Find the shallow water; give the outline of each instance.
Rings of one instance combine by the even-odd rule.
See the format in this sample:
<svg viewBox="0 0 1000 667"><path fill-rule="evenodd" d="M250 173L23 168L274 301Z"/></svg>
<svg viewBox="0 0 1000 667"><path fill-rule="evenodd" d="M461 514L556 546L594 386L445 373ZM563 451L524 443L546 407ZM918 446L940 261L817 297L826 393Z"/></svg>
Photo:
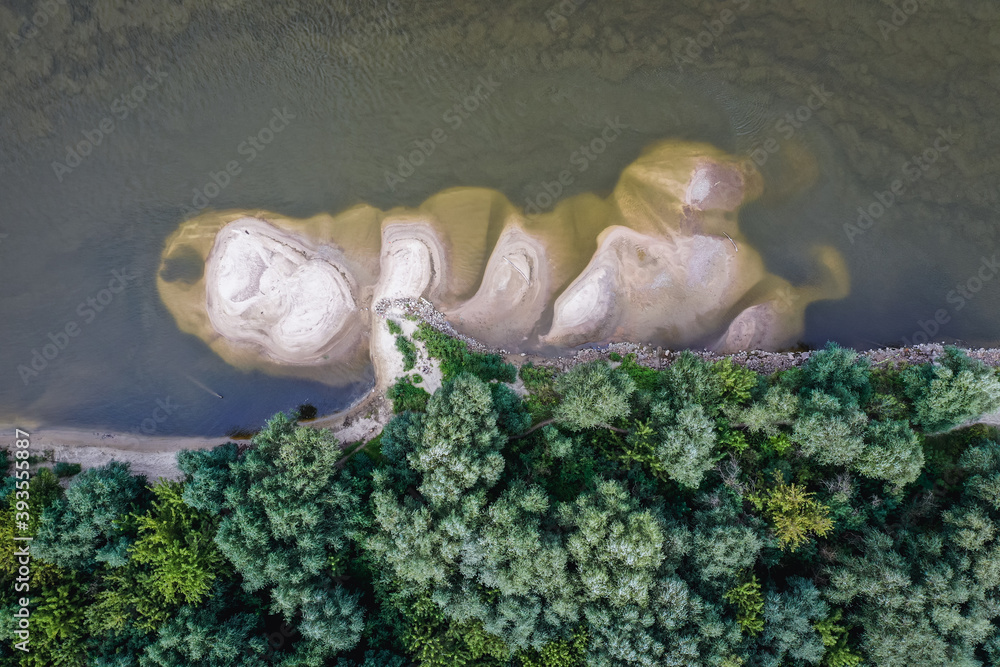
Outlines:
<svg viewBox="0 0 1000 667"><path fill-rule="evenodd" d="M768 182L764 198L741 211L741 228L773 271L797 284L808 281L816 269L809 249L820 243L836 246L848 262L853 284L849 298L810 305L802 343L816 345L829 339L859 347L931 337L974 345L996 343L1000 333L1000 271L982 267L998 252L1000 11L990 2L967 2L960 10L923 2L902 16L880 2L777 9L749 0L718 2L518 2L493 5L459 2L303 2L271 8L230 0L209 5L132 3L115 10L56 3L43 11L25 2L0 9L0 32L8 36L0 52L0 295L5 316L0 328L0 417L137 430L162 400L180 406L155 427L158 433L221 433L307 401L328 412L368 389L370 377L345 388L244 373L227 366L199 339L180 333L156 295L155 274L165 238L200 207L266 209L296 218L367 202L381 208L413 206L448 186L483 186L499 189L516 204L547 207L546 189L563 169L574 169L574 181L556 196L610 192L621 170L652 142L669 137L705 141L757 161ZM610 118L628 128L600 155L582 158L579 148L597 136ZM117 270L133 276L119 292L105 291ZM866 230L856 225L859 206L879 214ZM34 349L53 357L28 375ZM915 172L912 156L936 159ZM180 263L179 276L200 270Z"/></svg>

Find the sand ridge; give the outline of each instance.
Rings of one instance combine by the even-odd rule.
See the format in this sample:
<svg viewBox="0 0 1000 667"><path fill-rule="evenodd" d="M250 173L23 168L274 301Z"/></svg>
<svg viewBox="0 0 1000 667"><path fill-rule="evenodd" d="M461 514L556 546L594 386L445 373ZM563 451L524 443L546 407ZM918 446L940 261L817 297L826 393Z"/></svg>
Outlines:
<svg viewBox="0 0 1000 667"><path fill-rule="evenodd" d="M401 299L426 299L447 314L457 329L499 348L529 350L540 344L564 347L629 339L683 347L716 340L719 350L752 344L774 349L793 342L802 330L804 309L812 300L843 297L847 290L846 270L829 249L821 262L822 276L815 284L798 288L767 272L760 256L739 233L737 210L763 192L763 179L753 166L704 143L665 141L650 147L623 172L613 192L603 199L587 193L561 200L552 211L527 215L499 192L483 188L453 188L434 195L415 208L395 208L384 212L365 204L335 215L296 221L266 212L210 212L185 222L164 250L163 267L191 248L207 262L203 278L188 284L163 270L158 281L162 297L182 329L205 339L229 364L309 377L336 384L370 358L380 391L402 373L402 359L381 317L401 314L378 305Z"/></svg>
<svg viewBox="0 0 1000 667"><path fill-rule="evenodd" d="M261 346L276 361L291 364L312 364L324 358L335 345L355 346L361 333L356 316L359 309L357 298L358 288L350 274L343 269L341 253L330 246L310 248L300 239L256 218L242 218L225 226L219 233L206 263L206 307L209 319L217 332L231 341Z"/></svg>

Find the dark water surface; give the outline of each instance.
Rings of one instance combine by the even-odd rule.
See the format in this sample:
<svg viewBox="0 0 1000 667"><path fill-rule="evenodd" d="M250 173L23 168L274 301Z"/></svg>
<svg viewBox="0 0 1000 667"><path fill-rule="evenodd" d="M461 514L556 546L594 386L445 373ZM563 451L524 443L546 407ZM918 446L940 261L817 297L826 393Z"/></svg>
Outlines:
<svg viewBox="0 0 1000 667"><path fill-rule="evenodd" d="M810 306L803 343L816 345L830 339L858 347L933 338L984 346L1000 339L1000 266L991 269L1000 234L1000 9L992 2L908 3L909 15L881 2L814 3L706 2L336 2L254 3L127 3L114 10L76 3L8 2L0 14L0 217L0 418L137 430L162 401L176 406L157 432L218 434L308 401L325 413L370 388L371 377L345 388L244 373L226 365L199 339L180 333L158 299L154 280L164 240L185 217L202 208L262 208L293 217L337 211L356 203L412 206L447 186L482 186L500 189L517 205L531 203L571 160L612 119L628 128L562 194L609 193L622 169L651 141L675 137L709 142L757 161L768 182L766 195L741 213L741 227L775 272L798 284L811 278L813 245L832 244L845 256L853 282L850 298ZM400 164L437 132L448 137L417 165ZM179 262L170 271L196 277L199 265Z"/></svg>

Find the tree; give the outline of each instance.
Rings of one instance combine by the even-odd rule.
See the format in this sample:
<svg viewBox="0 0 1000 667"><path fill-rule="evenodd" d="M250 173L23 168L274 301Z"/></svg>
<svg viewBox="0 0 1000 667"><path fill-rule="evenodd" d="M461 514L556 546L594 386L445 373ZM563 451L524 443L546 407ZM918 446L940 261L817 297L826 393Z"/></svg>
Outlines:
<svg viewBox="0 0 1000 667"><path fill-rule="evenodd" d="M497 413L497 424L501 431L509 436L518 434L526 430L531 424L532 418L519 397L510 386L500 383L490 383L489 388L492 396L494 407Z"/></svg>
<svg viewBox="0 0 1000 667"><path fill-rule="evenodd" d="M982 415L1000 409L1000 379L991 369L981 362L969 358L957 348L947 347L944 355L939 364L928 364L910 367L903 372L902 379L907 396L913 401L915 423L929 433L943 432Z"/></svg>
<svg viewBox="0 0 1000 667"><path fill-rule="evenodd" d="M214 515L221 513L225 505L225 490L232 481L230 471L231 465L239 459L239 453L237 445L231 442L216 447L210 450L183 450L177 453L178 468L187 475L183 491L183 498L188 505Z"/></svg>
<svg viewBox="0 0 1000 667"><path fill-rule="evenodd" d="M843 348L833 343L828 343L825 349L811 354L809 360L801 367L800 384L800 393L807 396L817 391L831 397L843 407L862 406L869 402L874 392L870 378L871 363L855 351Z"/></svg>
<svg viewBox="0 0 1000 667"><path fill-rule="evenodd" d="M184 605L158 631L154 641L147 647L139 658L139 667L185 667L196 664L208 667L264 667L268 646L264 635L263 618L254 610L234 613L227 599L232 593L217 586L207 603L198 607Z"/></svg>
<svg viewBox="0 0 1000 667"><path fill-rule="evenodd" d="M41 560L78 570L89 568L98 563L120 566L124 564L132 537L124 531L120 520L136 508L145 504L148 494L143 476L132 476L128 463L112 462L102 467L90 469L80 474L66 492L65 498L55 502L43 513L40 528L32 547L33 554Z"/></svg>
<svg viewBox="0 0 1000 667"><path fill-rule="evenodd" d="M660 399L666 401L674 411L691 404L699 404L713 418L720 411L724 395L729 385L731 392L739 393L738 386L740 382L735 378L729 378L728 385L724 378L727 373L724 368L716 369L710 364L688 351L684 351L662 374Z"/></svg>
<svg viewBox="0 0 1000 667"><path fill-rule="evenodd" d="M0 579L6 591L14 591L14 578L20 567L15 558L15 551L24 545L14 538L34 534L37 545L39 530L46 525L44 518L48 509L59 502L62 491L55 475L48 468L40 468L29 481L12 477L5 478L11 483L7 495L0 500ZM40 571L36 564L32 571L32 582L37 581ZM34 556L36 548L32 545L31 551ZM25 502L27 507L17 505ZM28 520L23 522L25 512ZM22 468L19 473L26 472Z"/></svg>
<svg viewBox="0 0 1000 667"><path fill-rule="evenodd" d="M706 521L699 521L694 530L694 538L691 559L699 580L721 588L738 578L740 573L752 567L756 561L764 544L757 532L748 526L736 525L712 525Z"/></svg>
<svg viewBox="0 0 1000 667"><path fill-rule="evenodd" d="M688 403L676 411L670 402L664 401L652 405L650 426L656 433L655 459L657 468L681 485L690 488L698 488L706 472L714 466L717 440L714 424L700 403Z"/></svg>
<svg viewBox="0 0 1000 667"><path fill-rule="evenodd" d="M793 426L792 439L801 444L802 452L824 465L848 467L852 465L864 449L864 436L869 417L852 400L844 401L815 388L800 400L800 413Z"/></svg>
<svg viewBox="0 0 1000 667"><path fill-rule="evenodd" d="M341 450L329 431L301 427L281 413L253 438L253 447L229 465L228 484L224 492L226 516L221 519L215 539L222 553L243 577L245 590L254 591L271 586L271 611L282 614L289 623L301 613L304 644L314 645L317 655L329 655L354 647L360 639L363 611L357 603L357 594L349 593L333 580L330 557L346 554L363 522L365 483L336 466Z"/></svg>
<svg viewBox="0 0 1000 667"><path fill-rule="evenodd" d="M743 424L750 431L756 433L762 433L773 437L779 434L779 426L791 423L799 407L799 397L783 385L775 385L766 389L761 397L749 405L733 412L732 416L734 422Z"/></svg>
<svg viewBox="0 0 1000 667"><path fill-rule="evenodd" d="M745 633L751 636L760 634L764 627L764 602L759 581L753 574L750 579L726 591L723 598L735 607L737 612L737 621Z"/></svg>
<svg viewBox="0 0 1000 667"><path fill-rule="evenodd" d="M859 473L867 477L886 480L898 486L902 486L914 482L920 475L924 462L924 456L920 438L905 421L873 421L868 424L864 445L853 467Z"/></svg>
<svg viewBox="0 0 1000 667"><path fill-rule="evenodd" d="M614 370L604 360L600 360L576 366L556 380L555 387L562 399L553 411L553 417L558 424L573 432L610 424L616 420L627 417L630 412L629 399L635 390L635 383L626 373Z"/></svg>
<svg viewBox="0 0 1000 667"><path fill-rule="evenodd" d="M24 655L20 664L32 667L49 667L53 665L84 665L88 653L86 644L87 630L83 609L87 603L86 586L82 578L71 572L60 570L56 579L38 590L37 603L31 613L31 635L30 652Z"/></svg>
<svg viewBox="0 0 1000 667"><path fill-rule="evenodd" d="M662 526L650 512L641 510L622 485L614 481L601 481L594 491L583 494L572 503L561 506L557 514L560 525L571 531L566 542L566 547L573 560L584 599L591 602L604 601L616 608L631 602L645 607L654 581L654 573L663 560L662 550L664 539Z"/></svg>
<svg viewBox="0 0 1000 667"><path fill-rule="evenodd" d="M207 595L214 581L223 571L223 558L214 542L217 518L189 507L182 499L183 487L177 482L161 481L152 488L154 498L151 509L143 515L134 515L138 528L138 538L129 550L133 562L146 567L143 578L148 584L142 588L152 587L158 589L160 596L171 604L183 602L194 606Z"/></svg>
<svg viewBox="0 0 1000 667"><path fill-rule="evenodd" d="M823 537L833 529L833 523L829 517L829 509L814 499L814 494L795 484L786 484L780 472L775 470L776 485L770 489L762 496L752 497L750 501L766 514L772 523L781 547L793 551L807 542L811 533Z"/></svg>
<svg viewBox="0 0 1000 667"><path fill-rule="evenodd" d="M821 599L820 592L811 581L798 577L788 577L788 590L783 592L769 591L763 599L763 616L764 622L761 643L770 650L762 664L766 667L779 667L790 659L813 665L820 663L826 651L823 638L814 626L829 615L831 607Z"/></svg>
<svg viewBox="0 0 1000 667"><path fill-rule="evenodd" d="M848 645L848 629L840 624L843 614L842 609L835 609L813 626L819 634L826 649L822 663L826 667L856 667L862 663L862 656L852 651Z"/></svg>
<svg viewBox="0 0 1000 667"><path fill-rule="evenodd" d="M421 447L409 455L408 459L413 470L423 476L418 491L433 505L459 502L463 494L477 487L490 488L499 480L504 468L504 462L499 450L507 442L497 426L498 416L493 404L493 396L487 384L472 375L460 375L454 380L445 384L429 402L421 436Z"/></svg>

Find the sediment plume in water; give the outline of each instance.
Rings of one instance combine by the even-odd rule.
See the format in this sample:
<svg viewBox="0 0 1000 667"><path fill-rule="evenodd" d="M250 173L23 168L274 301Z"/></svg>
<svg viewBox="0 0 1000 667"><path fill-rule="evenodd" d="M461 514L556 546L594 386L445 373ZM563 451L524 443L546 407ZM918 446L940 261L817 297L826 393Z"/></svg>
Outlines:
<svg viewBox="0 0 1000 667"><path fill-rule="evenodd" d="M815 300L844 298L850 287L842 257L831 247L816 248L817 281L800 287L768 272L759 253L741 236L737 220L738 209L764 192L762 177L751 165L705 144L671 141L654 145L624 171L614 191L605 199L586 193L562 201L550 212L527 214L495 189L456 188L434 195L418 207L382 211L363 204L338 214L295 220L265 211L212 211L186 221L166 242L158 282L160 294L181 329L206 341L223 359L235 366L340 383L356 377L371 358L381 383L398 371L392 335L372 317L374 304L401 297L426 298L446 314L458 330L494 346L515 350L626 340L676 347L707 345L723 353L748 348L777 349L796 342L803 330L805 308ZM205 270L184 272L177 267L202 262Z"/></svg>

